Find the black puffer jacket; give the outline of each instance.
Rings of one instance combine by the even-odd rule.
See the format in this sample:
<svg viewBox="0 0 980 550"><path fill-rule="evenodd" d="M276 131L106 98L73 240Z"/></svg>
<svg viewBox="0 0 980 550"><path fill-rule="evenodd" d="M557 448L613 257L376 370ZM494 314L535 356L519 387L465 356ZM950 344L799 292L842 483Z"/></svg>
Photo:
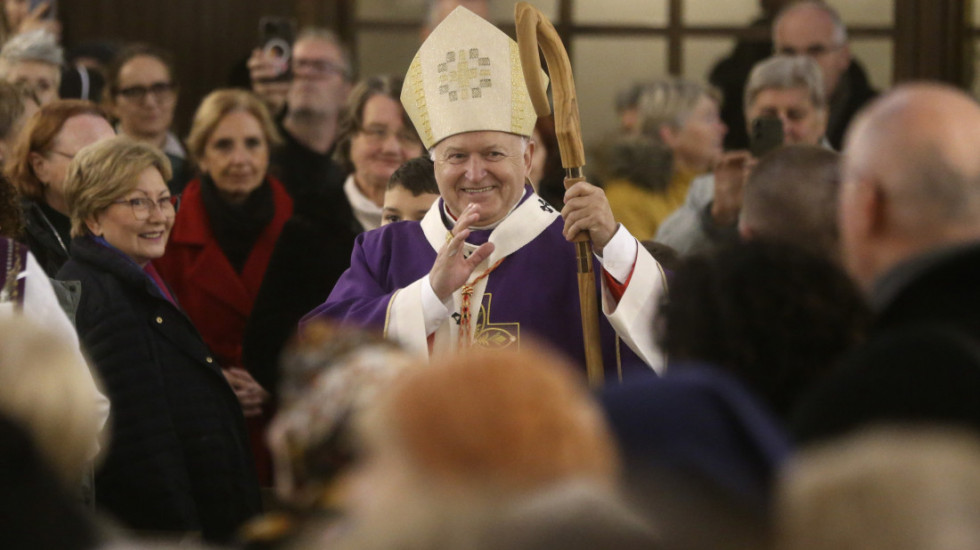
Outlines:
<svg viewBox="0 0 980 550"><path fill-rule="evenodd" d="M80 339L102 379L112 406L112 435L105 461L96 476L96 504L134 529L161 531L201 531L206 540L223 541L245 520L260 511L260 496L240 405L200 335L184 313L164 297L148 275L125 255L85 236L72 240L72 257L58 273L60 280L79 280L83 288L76 321Z"/></svg>

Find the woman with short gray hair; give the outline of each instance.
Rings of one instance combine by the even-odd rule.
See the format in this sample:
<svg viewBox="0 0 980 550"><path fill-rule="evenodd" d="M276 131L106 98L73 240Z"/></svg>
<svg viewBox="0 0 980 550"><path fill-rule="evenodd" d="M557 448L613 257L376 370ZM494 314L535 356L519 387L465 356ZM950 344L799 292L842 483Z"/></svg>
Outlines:
<svg viewBox="0 0 980 550"><path fill-rule="evenodd" d="M55 36L43 30L36 30L12 37L0 50L0 78L13 84L26 83L33 88L42 106L59 98L59 89L61 82L61 67L64 61L63 50L58 44Z"/></svg>
<svg viewBox="0 0 980 550"><path fill-rule="evenodd" d="M721 155L723 140L727 128L720 119L720 96L717 90L697 82L678 78L665 78L646 84L638 100L638 135L629 137L614 145L611 156L611 178L606 184L606 194L616 219L623 223L640 241L652 238L661 222L683 204L692 180L699 174L709 171Z"/></svg>

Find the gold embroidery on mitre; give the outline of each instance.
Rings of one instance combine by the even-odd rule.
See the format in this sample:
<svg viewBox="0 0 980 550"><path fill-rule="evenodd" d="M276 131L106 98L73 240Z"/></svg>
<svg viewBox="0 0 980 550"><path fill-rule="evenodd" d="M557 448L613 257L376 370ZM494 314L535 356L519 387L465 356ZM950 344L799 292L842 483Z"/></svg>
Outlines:
<svg viewBox="0 0 980 550"><path fill-rule="evenodd" d="M520 347L520 323L489 323L489 316L492 300L492 293L485 293L480 308L474 330L473 345L483 348L496 349L501 349L513 346Z"/></svg>
<svg viewBox="0 0 980 550"><path fill-rule="evenodd" d="M511 133L530 136L533 132L533 128L537 117L532 117L528 126L527 109L533 110L523 73L518 43L511 41L510 46L511 92Z"/></svg>
<svg viewBox="0 0 980 550"><path fill-rule="evenodd" d="M499 131L531 136L536 119L521 71L517 44L497 27L462 7L458 7L436 27L419 49L406 77L407 94L403 89L402 101L408 115L416 126L425 147L430 148L449 136L472 131ZM542 80L548 78L539 69Z"/></svg>
<svg viewBox="0 0 980 550"><path fill-rule="evenodd" d="M413 117L411 112L408 113L413 120L417 131L420 135L424 143L431 143L433 139L433 135L425 93L422 72L421 61L417 53L410 66L406 80L408 87L414 95L414 111L418 115Z"/></svg>
<svg viewBox="0 0 980 550"><path fill-rule="evenodd" d="M490 57L481 57L478 48L471 48L467 50L451 51L446 53L445 62L438 64L437 69L439 76L439 94L447 96L450 102L482 97L482 89L491 87L492 83L490 67L491 63Z"/></svg>

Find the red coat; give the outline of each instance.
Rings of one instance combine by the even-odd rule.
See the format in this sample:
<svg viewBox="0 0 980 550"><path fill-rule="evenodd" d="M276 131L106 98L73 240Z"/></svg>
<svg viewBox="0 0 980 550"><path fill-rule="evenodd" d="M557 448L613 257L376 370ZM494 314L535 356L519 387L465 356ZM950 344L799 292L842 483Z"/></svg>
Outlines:
<svg viewBox="0 0 980 550"><path fill-rule="evenodd" d="M292 213L292 200L279 182L270 177L275 206L273 219L259 236L240 274L235 271L214 237L200 193L200 179L189 182L182 194L180 208L164 256L153 263L170 286L181 306L191 319L223 367L240 366L242 362L242 344L245 327L281 229Z"/></svg>

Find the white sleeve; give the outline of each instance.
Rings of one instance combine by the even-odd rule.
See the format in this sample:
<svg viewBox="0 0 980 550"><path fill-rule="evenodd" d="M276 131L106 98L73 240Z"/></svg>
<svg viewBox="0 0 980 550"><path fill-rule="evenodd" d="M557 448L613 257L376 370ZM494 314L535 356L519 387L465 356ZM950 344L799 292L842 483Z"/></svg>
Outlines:
<svg viewBox="0 0 980 550"><path fill-rule="evenodd" d="M109 413L110 404L106 396L99 391L89 366L81 351L76 330L61 307L50 281L32 254L28 251L23 308L23 316L47 328L68 343L77 355L78 363L86 372L85 378L89 381L101 427L104 429ZM98 443L96 442L96 453L98 450Z"/></svg>
<svg viewBox="0 0 980 550"><path fill-rule="evenodd" d="M604 270L614 277L619 283L625 284L633 270L637 257L638 242L623 225L619 224L617 231L604 248L602 255L598 255Z"/></svg>
<svg viewBox="0 0 980 550"><path fill-rule="evenodd" d="M648 252L625 228L621 227L616 236L623 234L628 238L624 246L627 251L632 248L633 260L628 263L626 275L621 279L606 266L606 262L613 258L603 258L603 267L623 283L629 277L629 282L622 296L618 301L613 298L604 280L602 283L602 310L622 340L659 375L665 372L665 358L655 341L654 324L660 301L667 289L666 277L661 267ZM610 252L618 254L607 245L603 255L610 256ZM615 260L619 270L621 258ZM632 277L628 269L632 269Z"/></svg>
<svg viewBox="0 0 980 550"><path fill-rule="evenodd" d="M398 290L391 299L385 329L385 336L397 340L408 349L428 356L428 336L437 330L450 315L451 310L448 304L439 300L432 289L428 274L405 288Z"/></svg>

